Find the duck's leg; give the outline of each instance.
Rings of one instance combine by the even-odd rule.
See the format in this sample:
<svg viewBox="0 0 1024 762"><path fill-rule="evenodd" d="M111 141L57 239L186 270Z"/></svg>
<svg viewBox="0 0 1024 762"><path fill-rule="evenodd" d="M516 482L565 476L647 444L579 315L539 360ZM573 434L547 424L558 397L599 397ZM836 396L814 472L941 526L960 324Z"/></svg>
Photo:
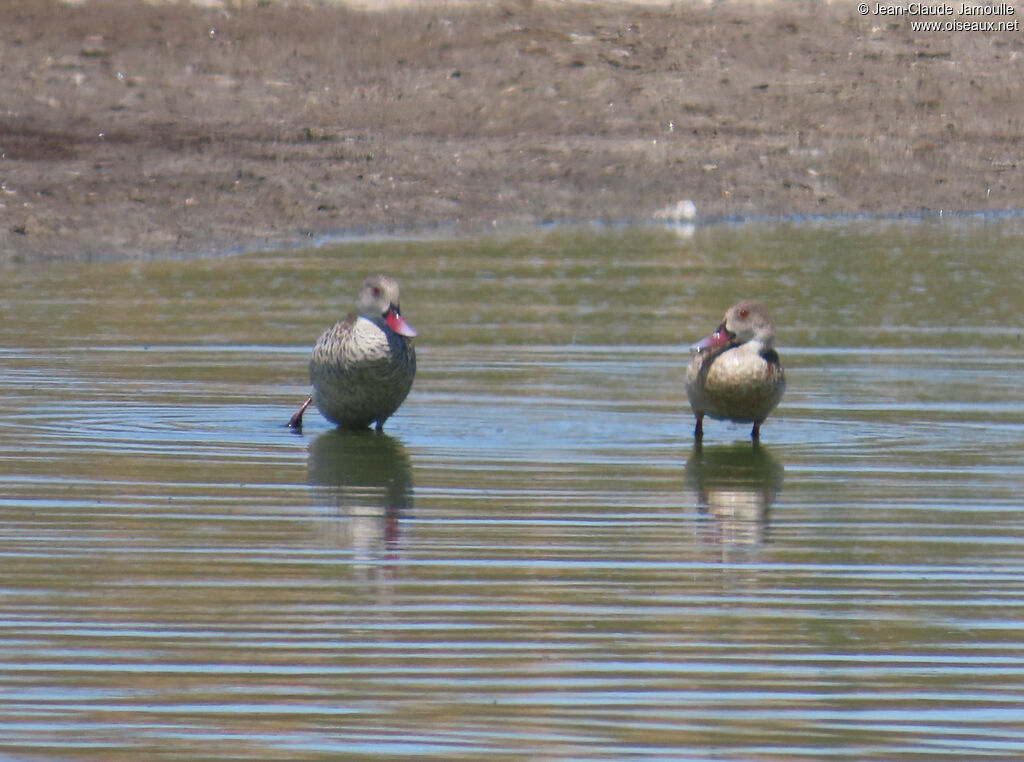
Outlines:
<svg viewBox="0 0 1024 762"><path fill-rule="evenodd" d="M755 421L751 433L751 437L754 443L759 442L759 435L760 427L763 421Z"/></svg>
<svg viewBox="0 0 1024 762"><path fill-rule="evenodd" d="M310 395L288 422L287 426L301 433L303 415L305 411L312 402L312 397Z"/></svg>
<svg viewBox="0 0 1024 762"><path fill-rule="evenodd" d="M698 413L696 416L696 422L694 430L694 434L695 438L698 442L702 440L703 434L703 414Z"/></svg>

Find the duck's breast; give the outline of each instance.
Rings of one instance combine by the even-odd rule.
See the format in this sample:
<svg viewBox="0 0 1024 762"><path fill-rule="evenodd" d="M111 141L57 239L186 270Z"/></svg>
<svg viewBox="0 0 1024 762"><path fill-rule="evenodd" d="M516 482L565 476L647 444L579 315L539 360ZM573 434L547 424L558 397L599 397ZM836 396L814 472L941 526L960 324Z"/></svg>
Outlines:
<svg viewBox="0 0 1024 762"><path fill-rule="evenodd" d="M777 356L767 359L757 352L738 347L707 360L697 371L696 383L699 387L699 394L705 410L709 415L743 421L762 420L779 403L785 386L784 370L777 360Z"/></svg>

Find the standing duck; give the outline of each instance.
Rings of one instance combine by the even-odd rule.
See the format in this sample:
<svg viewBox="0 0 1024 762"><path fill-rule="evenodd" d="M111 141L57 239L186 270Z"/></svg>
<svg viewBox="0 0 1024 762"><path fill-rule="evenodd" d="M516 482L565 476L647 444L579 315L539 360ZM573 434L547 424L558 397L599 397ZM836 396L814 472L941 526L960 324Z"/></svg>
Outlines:
<svg viewBox="0 0 1024 762"><path fill-rule="evenodd" d="M785 374L778 354L773 347L775 326L765 306L757 301L741 301L728 309L722 322L715 332L695 345L697 352L688 369L686 391L696 418L695 436L698 441L703 437L703 419L706 414L712 418L754 423L750 436L755 442L759 440L760 426L782 397L785 389Z"/></svg>
<svg viewBox="0 0 1024 762"><path fill-rule="evenodd" d="M380 274L367 277L356 299L356 310L324 333L314 347L309 366L313 392L287 424L290 428L301 430L303 413L312 402L327 419L346 429L362 429L374 422L377 432L382 431L384 422L397 410L410 391L416 371L415 351L412 339L417 333L401 315L399 304L399 284L394 278Z"/></svg>

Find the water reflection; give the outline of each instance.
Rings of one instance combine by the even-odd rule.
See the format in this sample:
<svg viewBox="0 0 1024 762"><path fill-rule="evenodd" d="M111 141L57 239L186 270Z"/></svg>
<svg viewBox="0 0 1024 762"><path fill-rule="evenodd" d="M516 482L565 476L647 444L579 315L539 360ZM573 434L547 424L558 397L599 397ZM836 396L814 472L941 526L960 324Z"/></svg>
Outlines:
<svg viewBox="0 0 1024 762"><path fill-rule="evenodd" d="M356 569L365 576L376 563L396 557L400 541L400 520L413 507L413 487L411 462L402 443L388 434L369 431L346 431L334 429L321 434L309 447L309 481L317 504L330 509L330 519L323 534L332 545L351 549Z"/></svg>
<svg viewBox="0 0 1024 762"><path fill-rule="evenodd" d="M1021 220L1005 226L699 226L689 244L662 230L555 232L533 239L371 242L338 248L126 265L0 268L0 377L0 759L238 759L414 758L425 759L892 759L1024 759L1024 648L1024 385L1020 384ZM330 431L320 422L302 439L282 427L303 391L308 345L354 280L401 262L424 337L422 373L390 436ZM737 297L767 294L784 333L786 364L798 378L760 450L726 424L692 454L678 337L696 334Z"/></svg>
<svg viewBox="0 0 1024 762"><path fill-rule="evenodd" d="M784 467L765 447L759 445L741 444L707 447L697 443L693 449L684 472L684 488L695 494L699 510L715 519L714 526L715 539L729 544L755 544L764 541L770 508L782 488Z"/></svg>

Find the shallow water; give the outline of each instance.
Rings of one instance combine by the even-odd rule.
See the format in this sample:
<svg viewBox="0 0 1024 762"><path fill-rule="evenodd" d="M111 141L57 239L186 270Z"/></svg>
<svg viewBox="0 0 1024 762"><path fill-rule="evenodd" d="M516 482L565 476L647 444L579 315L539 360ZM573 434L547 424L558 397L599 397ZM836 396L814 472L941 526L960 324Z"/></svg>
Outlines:
<svg viewBox="0 0 1024 762"><path fill-rule="evenodd" d="M675 759L1015 759L1024 755L1024 350L1021 337L1020 221L711 226L686 235L659 228L557 229L523 237L444 241L376 241L194 261L3 269L0 341L0 756L79 759L200 758ZM381 268L402 277L404 314L418 330L419 373L412 394L381 435L337 433L313 413L300 437L282 427L304 395L307 352L320 331L347 311L363 274ZM740 297L763 297L772 307L790 388L755 450L744 426L709 421L703 449L697 452L682 384L688 344L713 330L727 306Z"/></svg>

